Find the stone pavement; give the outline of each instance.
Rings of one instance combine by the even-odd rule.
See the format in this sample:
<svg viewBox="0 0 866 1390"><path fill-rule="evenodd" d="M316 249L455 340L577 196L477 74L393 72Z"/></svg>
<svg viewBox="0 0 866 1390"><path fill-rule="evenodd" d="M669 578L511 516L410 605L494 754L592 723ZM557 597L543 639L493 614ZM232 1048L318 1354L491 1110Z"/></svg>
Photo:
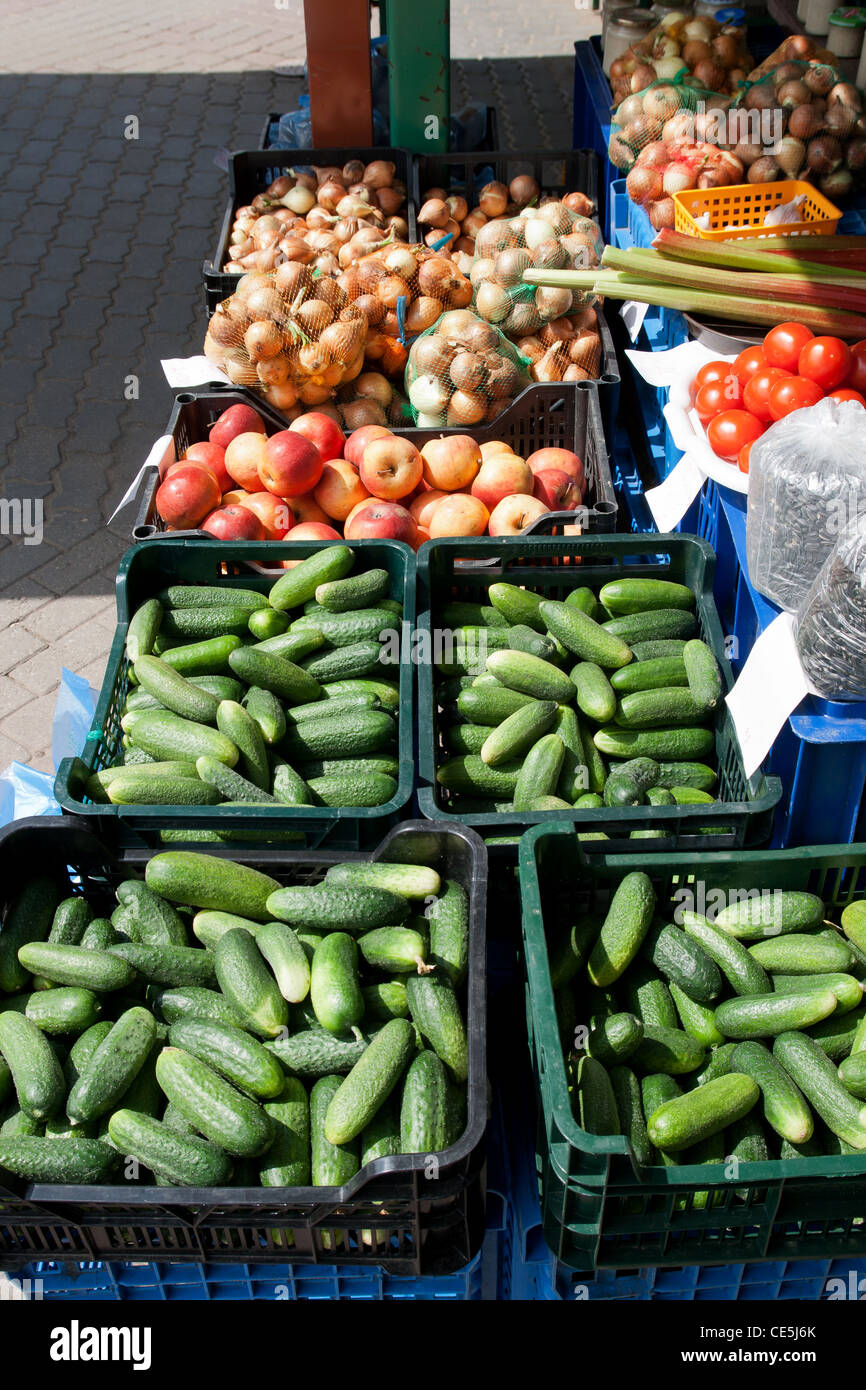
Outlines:
<svg viewBox="0 0 866 1390"><path fill-rule="evenodd" d="M38 6L7 0L0 76L0 239L6 248L0 286L0 721L0 771L13 759L50 770L51 719L62 665L100 685L115 621L113 582L135 513L131 507L109 528L105 523L169 417L171 398L159 360L200 351L205 325L200 264L212 252L228 185L212 161L219 148L256 148L265 112L295 107L303 82L272 69L303 62L303 31L299 1L254 0L222 10L202 0L152 0L146 11L90 0ZM454 0L453 52L469 55L454 63L454 107L476 100L497 106L503 147L571 147L571 57L483 59L485 36L494 52L567 54L587 23L568 0L544 0L531 7L518 0ZM42 544L9 533L18 502L45 508Z"/></svg>

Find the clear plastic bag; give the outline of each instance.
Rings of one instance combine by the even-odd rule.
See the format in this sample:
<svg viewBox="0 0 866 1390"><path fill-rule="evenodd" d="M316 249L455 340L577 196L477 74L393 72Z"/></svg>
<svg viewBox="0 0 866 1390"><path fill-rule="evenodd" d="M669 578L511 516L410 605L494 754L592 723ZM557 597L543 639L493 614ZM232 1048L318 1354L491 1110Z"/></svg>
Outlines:
<svg viewBox="0 0 866 1390"><path fill-rule="evenodd" d="M796 640L803 667L813 686L826 699L840 701L860 701L866 699L866 514L853 518L837 541L807 594L798 612Z"/></svg>
<svg viewBox="0 0 866 1390"><path fill-rule="evenodd" d="M751 583L762 594L788 611L795 612L852 516L866 512L866 409L857 403L825 399L810 407L794 412L769 428L753 445L750 453L749 502L747 520L747 558Z"/></svg>

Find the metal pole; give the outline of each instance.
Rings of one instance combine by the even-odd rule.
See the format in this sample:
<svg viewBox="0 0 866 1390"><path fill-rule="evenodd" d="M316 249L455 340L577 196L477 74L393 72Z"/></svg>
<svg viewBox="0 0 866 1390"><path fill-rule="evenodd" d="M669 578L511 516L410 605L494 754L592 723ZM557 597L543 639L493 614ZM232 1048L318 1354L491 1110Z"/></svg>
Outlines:
<svg viewBox="0 0 866 1390"><path fill-rule="evenodd" d="M450 55L449 0L388 0L387 12L391 143L395 146L406 146L418 154L447 151L449 147L450 92Z"/></svg>

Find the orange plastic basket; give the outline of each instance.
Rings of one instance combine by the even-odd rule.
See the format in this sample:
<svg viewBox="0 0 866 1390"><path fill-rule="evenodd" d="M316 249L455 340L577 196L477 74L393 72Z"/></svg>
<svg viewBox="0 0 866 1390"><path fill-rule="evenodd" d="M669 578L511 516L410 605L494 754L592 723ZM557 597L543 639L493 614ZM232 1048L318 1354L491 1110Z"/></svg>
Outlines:
<svg viewBox="0 0 866 1390"><path fill-rule="evenodd" d="M745 184L710 189L682 191L674 195L675 211L675 229L685 234L711 240L738 240L783 235L830 235L836 232L842 213L810 183L802 180L788 180L773 183ZM805 195L805 201L800 207L800 221L766 227L763 222L765 215L780 204L789 202L798 195ZM709 213L710 227L705 229L698 225L698 219Z"/></svg>

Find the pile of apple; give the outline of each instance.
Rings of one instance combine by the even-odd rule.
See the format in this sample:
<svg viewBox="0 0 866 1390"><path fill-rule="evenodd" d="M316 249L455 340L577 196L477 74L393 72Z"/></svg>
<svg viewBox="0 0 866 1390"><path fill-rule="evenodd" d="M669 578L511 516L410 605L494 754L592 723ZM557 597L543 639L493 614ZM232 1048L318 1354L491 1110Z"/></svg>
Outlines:
<svg viewBox="0 0 866 1390"><path fill-rule="evenodd" d="M192 444L163 474L156 496L156 509L168 531L200 529L217 538L229 540L334 539L394 538L416 548L425 540L449 536L514 535L549 511L575 510L583 500L586 484L583 462L577 454L565 448L542 448L522 460L503 440L478 444L469 434L433 437L419 450L410 440L379 425L365 425L346 435L328 414L308 411L287 428L269 434L267 424L252 406L238 403L222 412L210 429L208 440Z"/></svg>

